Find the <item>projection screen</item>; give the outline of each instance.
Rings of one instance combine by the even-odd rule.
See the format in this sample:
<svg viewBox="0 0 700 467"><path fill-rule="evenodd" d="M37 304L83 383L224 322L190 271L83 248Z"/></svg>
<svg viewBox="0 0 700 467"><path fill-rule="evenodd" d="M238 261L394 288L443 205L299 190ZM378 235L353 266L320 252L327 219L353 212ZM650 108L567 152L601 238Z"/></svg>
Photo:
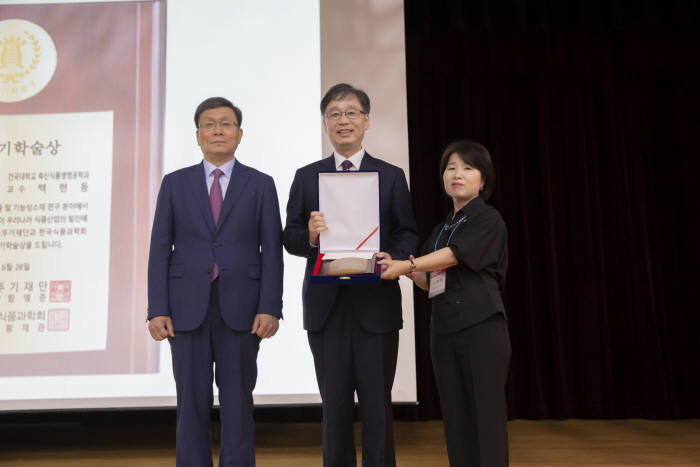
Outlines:
<svg viewBox="0 0 700 467"><path fill-rule="evenodd" d="M323 92L336 82L348 82L365 90L372 100L371 126L363 144L370 152L408 171L403 4L400 0L346 1L286 0L136 1L33 1L0 1L0 411L175 406L175 391L168 344L152 342L146 328L146 273L149 237L156 196L163 174L198 162L203 158L195 140L194 109L206 97L222 95L242 108L244 136L236 159L271 175L275 181L283 217L294 170L332 153L323 133L318 105ZM259 373L255 394L255 404L303 404L320 402L311 355L302 325L301 287L305 260L285 254L284 317L277 336L262 343L258 359ZM416 402L412 284L402 279L404 327L400 335L399 363L393 392L394 402Z"/></svg>

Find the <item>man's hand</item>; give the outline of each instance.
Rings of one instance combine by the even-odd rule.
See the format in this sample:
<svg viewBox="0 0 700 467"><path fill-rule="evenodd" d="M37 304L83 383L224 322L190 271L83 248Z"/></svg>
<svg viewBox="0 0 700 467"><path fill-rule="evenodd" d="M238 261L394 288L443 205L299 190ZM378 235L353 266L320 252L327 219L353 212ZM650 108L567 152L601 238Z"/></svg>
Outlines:
<svg viewBox="0 0 700 467"><path fill-rule="evenodd" d="M375 254L378 259L378 262L381 266L382 273L390 266L392 262L392 258L390 254L386 252L379 252Z"/></svg>
<svg viewBox="0 0 700 467"><path fill-rule="evenodd" d="M175 337L171 318L168 316L157 316L149 319L148 329L153 339L157 341L161 341L167 337Z"/></svg>
<svg viewBox="0 0 700 467"><path fill-rule="evenodd" d="M279 327L279 318L268 314L261 314L256 314L252 327L251 334L257 334L261 338L269 338L275 335Z"/></svg>
<svg viewBox="0 0 700 467"><path fill-rule="evenodd" d="M325 224L325 217L321 212L317 211L312 211L310 214L308 224L309 236L309 240L310 244L314 246L318 246L318 241L320 232L328 230Z"/></svg>

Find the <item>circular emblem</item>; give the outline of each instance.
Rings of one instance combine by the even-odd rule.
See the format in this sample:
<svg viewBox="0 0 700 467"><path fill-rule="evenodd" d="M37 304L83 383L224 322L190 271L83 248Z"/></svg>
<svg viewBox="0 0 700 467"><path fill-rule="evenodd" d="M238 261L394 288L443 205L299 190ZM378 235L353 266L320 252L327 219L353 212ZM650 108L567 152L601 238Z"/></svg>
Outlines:
<svg viewBox="0 0 700 467"><path fill-rule="evenodd" d="M57 64L57 53L55 45L48 33L41 27L29 21L18 19L0 20L0 102L15 102L27 99L39 93L50 81L55 71Z"/></svg>

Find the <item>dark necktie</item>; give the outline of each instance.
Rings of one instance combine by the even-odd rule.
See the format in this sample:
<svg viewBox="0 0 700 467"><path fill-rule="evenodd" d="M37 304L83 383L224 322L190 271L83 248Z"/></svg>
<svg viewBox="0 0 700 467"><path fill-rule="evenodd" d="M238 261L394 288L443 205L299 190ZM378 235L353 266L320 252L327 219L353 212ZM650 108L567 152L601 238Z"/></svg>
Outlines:
<svg viewBox="0 0 700 467"><path fill-rule="evenodd" d="M349 171L354 167L352 162L346 159L341 164L343 171Z"/></svg>
<svg viewBox="0 0 700 467"><path fill-rule="evenodd" d="M213 171L214 179L210 191L210 203L215 224L218 224L223 200L223 196L219 179L223 172L218 168ZM219 275L218 266L215 261L212 276L212 281L216 279Z"/></svg>

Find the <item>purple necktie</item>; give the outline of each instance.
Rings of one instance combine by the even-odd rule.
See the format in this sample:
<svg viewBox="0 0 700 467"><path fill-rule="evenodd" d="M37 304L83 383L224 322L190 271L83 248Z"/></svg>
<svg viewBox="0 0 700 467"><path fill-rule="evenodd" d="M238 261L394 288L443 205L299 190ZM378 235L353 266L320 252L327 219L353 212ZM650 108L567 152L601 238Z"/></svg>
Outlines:
<svg viewBox="0 0 700 467"><path fill-rule="evenodd" d="M343 171L349 171L354 167L352 162L346 159L341 164Z"/></svg>
<svg viewBox="0 0 700 467"><path fill-rule="evenodd" d="M214 179L210 191L210 203L215 224L218 224L218 222L223 201L223 196L219 179L223 172L218 168L213 171ZM212 276L212 281L216 279L219 275L218 266L215 261Z"/></svg>

